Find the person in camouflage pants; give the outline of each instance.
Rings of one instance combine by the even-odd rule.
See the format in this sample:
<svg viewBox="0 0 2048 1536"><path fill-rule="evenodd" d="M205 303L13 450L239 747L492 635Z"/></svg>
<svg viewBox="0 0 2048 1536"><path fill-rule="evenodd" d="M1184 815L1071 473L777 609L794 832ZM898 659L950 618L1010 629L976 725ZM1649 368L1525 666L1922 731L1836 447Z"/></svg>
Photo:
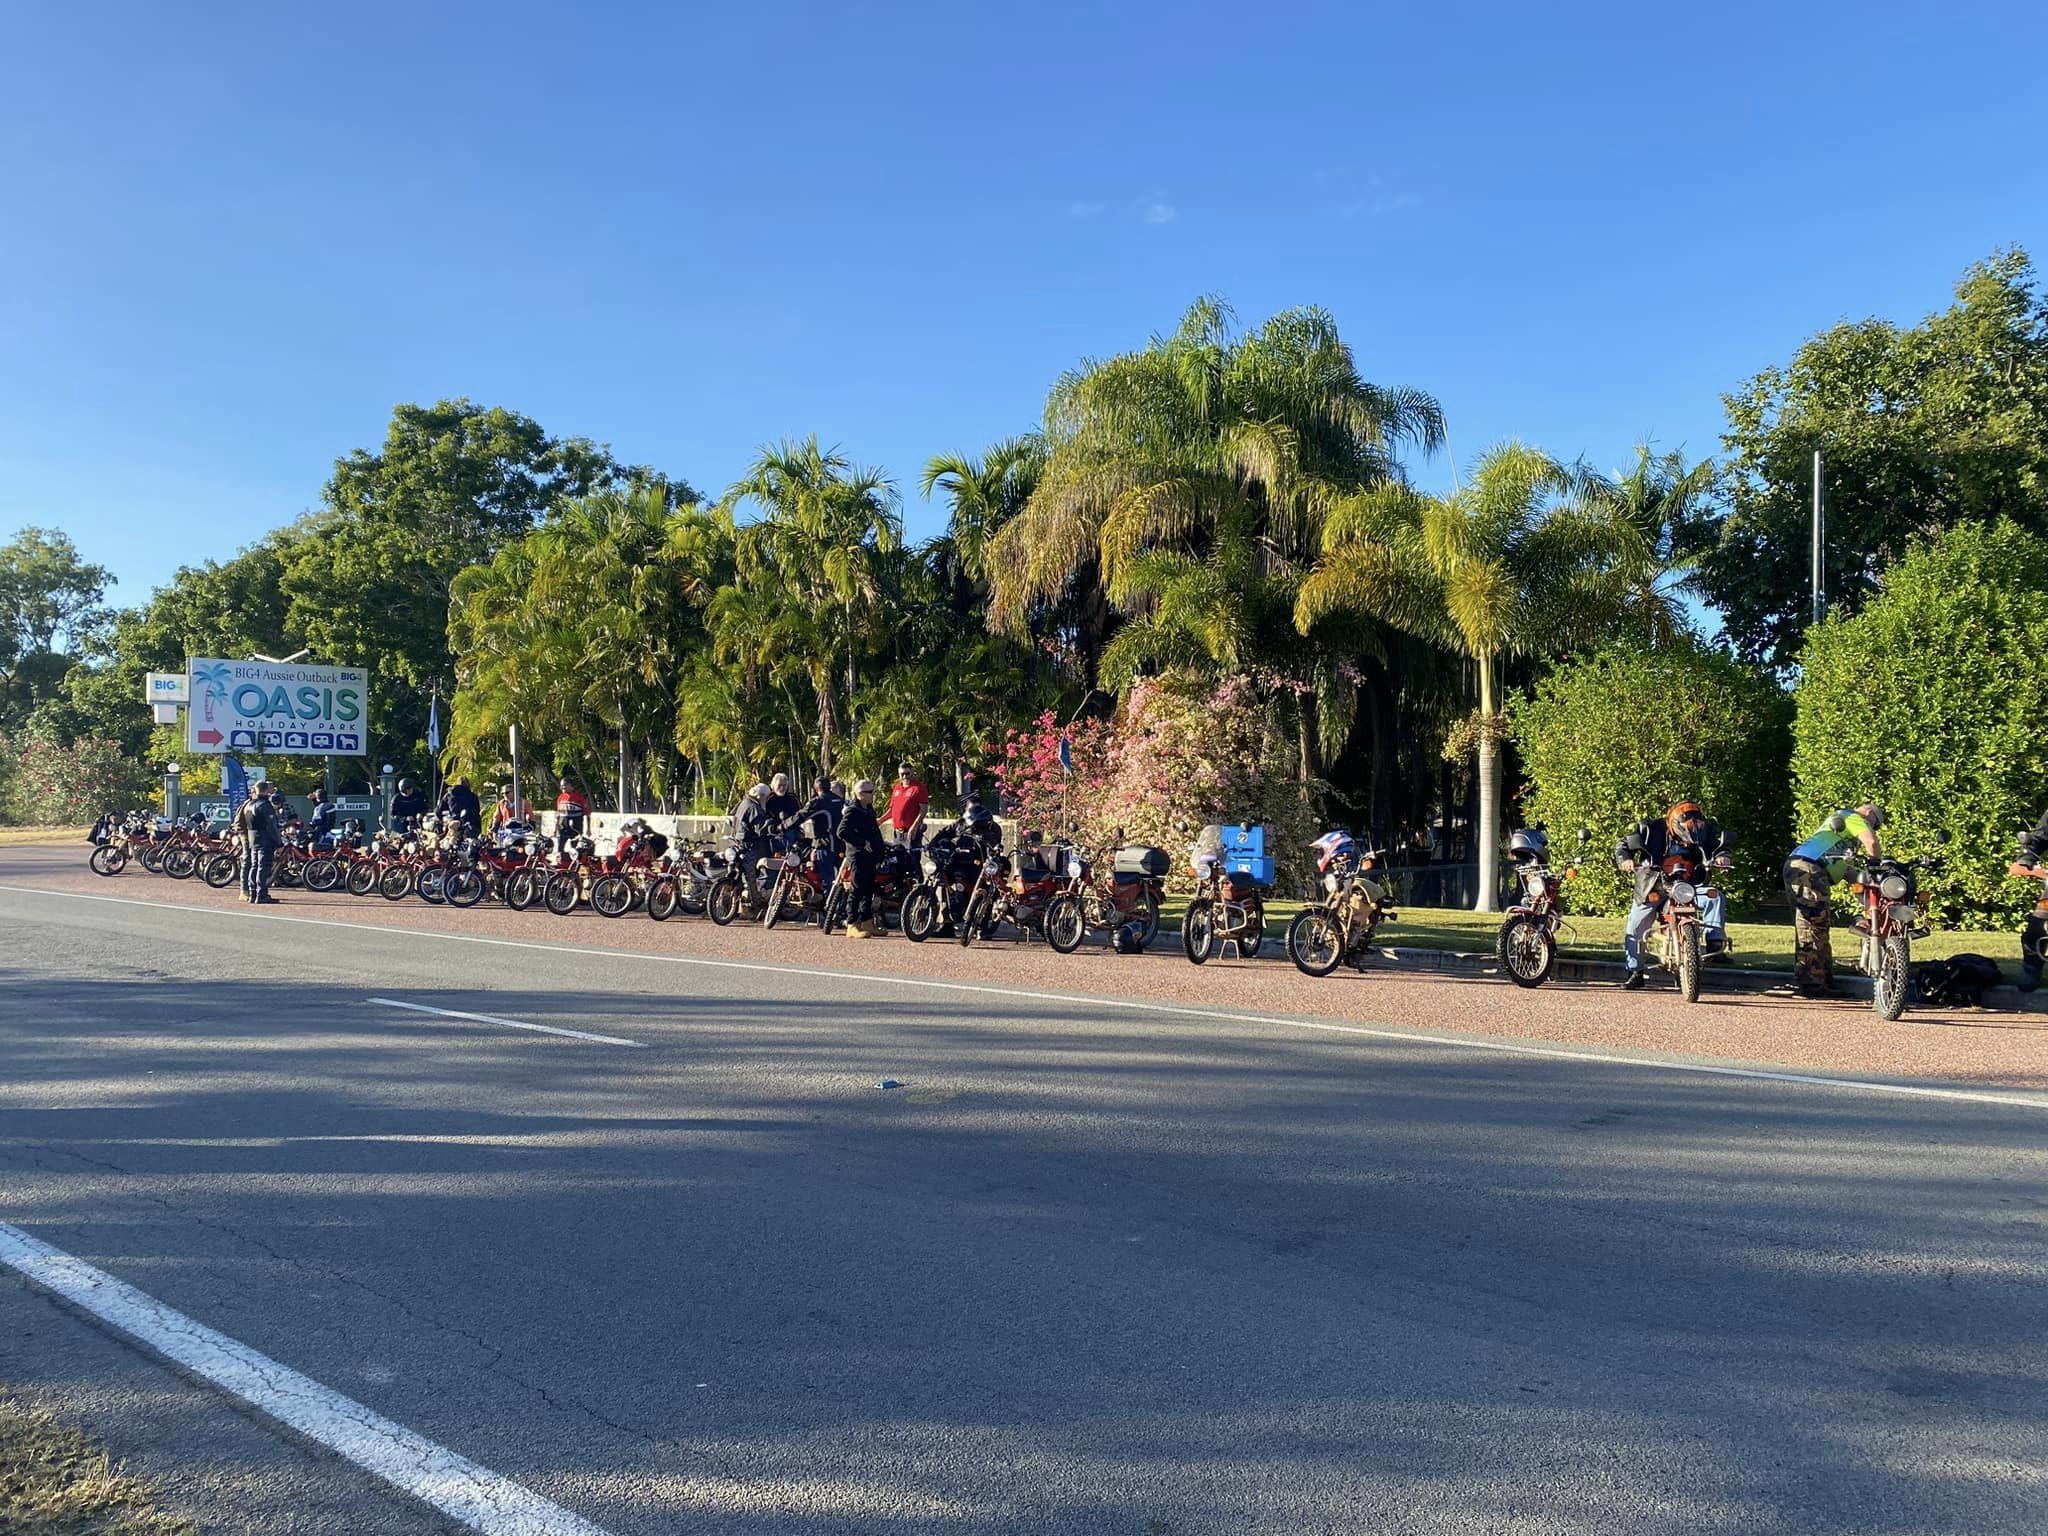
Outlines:
<svg viewBox="0 0 2048 1536"><path fill-rule="evenodd" d="M1833 995L1830 904L1833 885L1846 874L1849 854L1858 848L1866 859L1875 860L1881 855L1877 834L1885 819L1883 808L1869 804L1831 814L1816 833L1793 850L1784 868L1783 878L1792 909L1795 929L1795 986L1802 995L1818 998Z"/></svg>

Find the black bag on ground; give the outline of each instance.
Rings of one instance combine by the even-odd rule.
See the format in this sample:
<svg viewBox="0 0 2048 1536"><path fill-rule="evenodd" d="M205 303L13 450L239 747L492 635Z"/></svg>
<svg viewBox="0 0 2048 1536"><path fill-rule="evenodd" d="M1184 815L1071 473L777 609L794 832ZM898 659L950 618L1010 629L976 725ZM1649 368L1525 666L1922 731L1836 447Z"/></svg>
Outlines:
<svg viewBox="0 0 2048 1536"><path fill-rule="evenodd" d="M1911 977L1914 991L1921 1004L1937 1007L1981 1007L1984 992L2003 983L2002 974L1996 962L1988 957L1972 953L1962 953L1943 959L1918 963L1912 966Z"/></svg>

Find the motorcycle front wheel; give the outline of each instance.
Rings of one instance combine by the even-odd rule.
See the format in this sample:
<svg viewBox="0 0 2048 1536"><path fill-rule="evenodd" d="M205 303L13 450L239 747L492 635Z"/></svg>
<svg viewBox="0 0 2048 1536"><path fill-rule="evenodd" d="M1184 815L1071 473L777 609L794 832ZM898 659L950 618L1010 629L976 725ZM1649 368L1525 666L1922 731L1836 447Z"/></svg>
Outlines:
<svg viewBox="0 0 2048 1536"><path fill-rule="evenodd" d="M161 874L163 870L164 850L159 844L146 845L140 856L142 866L146 872L153 874Z"/></svg>
<svg viewBox="0 0 2048 1536"><path fill-rule="evenodd" d="M1527 914L1513 914L1502 924L1497 941L1497 959L1500 971L1519 987L1534 988L1543 985L1552 973L1556 952L1555 940L1537 919Z"/></svg>
<svg viewBox="0 0 2048 1536"><path fill-rule="evenodd" d="M623 917L632 907L632 891L630 882L622 875L612 874L600 877L594 884L591 893L591 905L599 914L609 918Z"/></svg>
<svg viewBox="0 0 2048 1536"><path fill-rule="evenodd" d="M181 880L189 878L194 874L198 866L198 856L195 850L188 847L171 849L165 856L163 862L163 872L172 878Z"/></svg>
<svg viewBox="0 0 2048 1536"><path fill-rule="evenodd" d="M317 893L325 893L334 890L341 880L341 868L333 858L324 856L307 861L303 871L303 881L307 889Z"/></svg>
<svg viewBox="0 0 2048 1536"><path fill-rule="evenodd" d="M89 865L93 872L102 876L112 876L121 872L128 860L125 850L109 845L102 845L93 849L89 859Z"/></svg>
<svg viewBox="0 0 2048 1536"><path fill-rule="evenodd" d="M675 913L679 904L679 888L677 880L671 876L660 876L649 887L646 897L646 911L650 919L657 922L664 922Z"/></svg>
<svg viewBox="0 0 2048 1536"><path fill-rule="evenodd" d="M1343 932L1326 910L1308 909L1300 913L1292 920L1286 933L1285 946L1289 957L1300 971L1312 977L1330 976L1342 961L1345 947Z"/></svg>
<svg viewBox="0 0 2048 1536"><path fill-rule="evenodd" d="M1044 917L1044 929L1047 942L1054 951L1061 954L1073 954L1080 946L1088 928L1079 898L1071 893L1061 893L1049 904Z"/></svg>
<svg viewBox="0 0 2048 1536"><path fill-rule="evenodd" d="M983 930L992 923L994 898L990 892L978 891L971 896L962 918L958 938L963 948L971 946L977 938L985 936Z"/></svg>
<svg viewBox="0 0 2048 1536"><path fill-rule="evenodd" d="M215 889L220 889L235 881L239 872L237 856L223 852L213 855L201 868L200 873L205 885Z"/></svg>
<svg viewBox="0 0 2048 1536"><path fill-rule="evenodd" d="M373 893L378 887L379 873L375 864L367 859L351 865L343 882L347 891L352 896L365 897Z"/></svg>
<svg viewBox="0 0 2048 1536"><path fill-rule="evenodd" d="M1873 1008L1878 1016L1887 1021L1897 1021L1902 1015L1906 1006L1910 974L1910 940L1905 934L1892 934L1881 941L1873 989Z"/></svg>
<svg viewBox="0 0 2048 1536"><path fill-rule="evenodd" d="M414 873L402 864L385 869L378 877L376 887L379 894L389 901L402 900L413 889Z"/></svg>
<svg viewBox="0 0 2048 1536"><path fill-rule="evenodd" d="M543 899L548 910L554 915L565 916L574 910L580 897L580 884L576 875L557 873L550 878L545 889Z"/></svg>
<svg viewBox="0 0 2048 1536"><path fill-rule="evenodd" d="M1683 1000L1689 1004L1697 1001L1700 994L1701 972L1701 930L1697 923L1688 923L1678 936L1677 970L1679 990Z"/></svg>
<svg viewBox="0 0 2048 1536"><path fill-rule="evenodd" d="M738 914L740 903L740 893L737 878L725 877L713 883L706 902L708 915L713 923L720 926L730 925Z"/></svg>
<svg viewBox="0 0 2048 1536"><path fill-rule="evenodd" d="M422 900L432 905L439 905L445 902L445 887L448 872L444 866L430 865L420 869L415 877L414 888Z"/></svg>
<svg viewBox="0 0 2048 1536"><path fill-rule="evenodd" d="M920 884L911 891L904 901L900 916L901 929L905 938L913 942L922 942L936 931L939 923L939 900L937 892L930 885Z"/></svg>
<svg viewBox="0 0 2048 1536"><path fill-rule="evenodd" d="M484 895L485 883L481 874L473 869L462 869L447 873L441 882L441 893L450 906L463 909L475 907Z"/></svg>
<svg viewBox="0 0 2048 1536"><path fill-rule="evenodd" d="M1216 951L1217 944L1212 900L1199 898L1190 902L1182 920L1181 937L1183 952L1189 961L1198 965L1206 963Z"/></svg>

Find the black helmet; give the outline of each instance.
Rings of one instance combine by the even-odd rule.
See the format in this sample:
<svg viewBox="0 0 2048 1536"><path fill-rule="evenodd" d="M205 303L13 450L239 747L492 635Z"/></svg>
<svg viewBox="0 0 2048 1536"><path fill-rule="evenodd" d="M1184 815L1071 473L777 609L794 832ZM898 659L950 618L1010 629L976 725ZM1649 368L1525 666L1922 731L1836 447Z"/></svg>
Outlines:
<svg viewBox="0 0 2048 1536"><path fill-rule="evenodd" d="M414 781L409 778L401 778L398 782L397 788L400 793L409 793L414 791L415 787Z"/></svg>

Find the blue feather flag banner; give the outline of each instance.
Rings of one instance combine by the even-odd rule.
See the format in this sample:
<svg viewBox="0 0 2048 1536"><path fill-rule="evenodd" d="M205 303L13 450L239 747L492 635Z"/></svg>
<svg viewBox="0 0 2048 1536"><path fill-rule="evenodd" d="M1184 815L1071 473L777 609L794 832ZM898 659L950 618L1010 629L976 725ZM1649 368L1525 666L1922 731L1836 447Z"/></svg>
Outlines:
<svg viewBox="0 0 2048 1536"><path fill-rule="evenodd" d="M1064 773L1071 775L1074 768L1071 737L1063 734L1059 744L1058 759Z"/></svg>
<svg viewBox="0 0 2048 1536"><path fill-rule="evenodd" d="M438 698L436 694L430 704L430 712L426 740L430 751L438 752L441 747L441 734L438 718Z"/></svg>

